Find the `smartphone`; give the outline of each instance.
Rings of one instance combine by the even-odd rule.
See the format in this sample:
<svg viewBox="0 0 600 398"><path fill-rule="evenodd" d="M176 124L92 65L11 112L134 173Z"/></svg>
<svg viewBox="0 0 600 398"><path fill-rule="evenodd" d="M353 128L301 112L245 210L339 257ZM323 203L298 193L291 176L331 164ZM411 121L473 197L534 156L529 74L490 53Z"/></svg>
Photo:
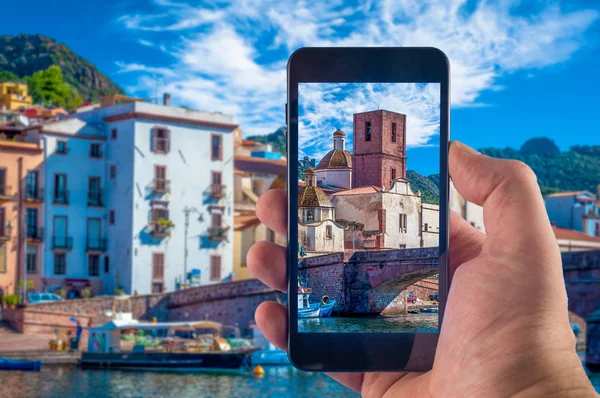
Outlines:
<svg viewBox="0 0 600 398"><path fill-rule="evenodd" d="M288 280L289 358L296 367L308 371L424 371L432 368L448 290L448 271L449 179L447 162L449 142L449 61L442 51L434 48L302 48L292 54L288 63L287 141L288 149L288 247L287 270Z"/></svg>

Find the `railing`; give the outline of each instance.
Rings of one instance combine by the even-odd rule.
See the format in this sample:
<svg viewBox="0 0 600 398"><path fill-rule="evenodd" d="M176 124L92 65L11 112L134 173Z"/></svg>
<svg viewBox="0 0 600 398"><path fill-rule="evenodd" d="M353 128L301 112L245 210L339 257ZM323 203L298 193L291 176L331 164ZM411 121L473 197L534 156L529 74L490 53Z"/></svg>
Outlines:
<svg viewBox="0 0 600 398"><path fill-rule="evenodd" d="M154 179L153 182L153 192L158 193L169 193L171 190L171 181L167 179Z"/></svg>
<svg viewBox="0 0 600 398"><path fill-rule="evenodd" d="M4 241L9 240L11 239L12 231L12 227L9 227L9 225L0 225L0 241Z"/></svg>
<svg viewBox="0 0 600 398"><path fill-rule="evenodd" d="M68 236L53 236L52 243L52 248L54 249L71 250L73 247L73 238Z"/></svg>
<svg viewBox="0 0 600 398"><path fill-rule="evenodd" d="M227 232L229 228L230 227L222 226L212 226L208 228L209 239L211 240L215 240L220 241L227 240Z"/></svg>
<svg viewBox="0 0 600 398"><path fill-rule="evenodd" d="M152 236L157 237L167 237L171 235L171 231L173 227L171 225L167 225L156 222L151 222L150 225L150 232Z"/></svg>
<svg viewBox="0 0 600 398"><path fill-rule="evenodd" d="M26 186L25 193L25 201L32 202L42 202L44 193L43 189L38 187L32 186Z"/></svg>
<svg viewBox="0 0 600 398"><path fill-rule="evenodd" d="M221 198L225 196L226 192L226 186L222 184L211 184L211 196L215 198Z"/></svg>
<svg viewBox="0 0 600 398"><path fill-rule="evenodd" d="M11 186L3 185L4 186L0 186L0 199L10 199L12 196L12 188Z"/></svg>
<svg viewBox="0 0 600 398"><path fill-rule="evenodd" d="M102 207L104 206L103 197L103 191L104 190L101 189L93 191L88 191L88 196L87 205L89 206L98 207Z"/></svg>
<svg viewBox="0 0 600 398"><path fill-rule="evenodd" d="M103 238L89 238L89 236L86 240L86 251L105 252L107 248L107 240Z"/></svg>
<svg viewBox="0 0 600 398"><path fill-rule="evenodd" d="M54 204L58 204L65 205L69 203L69 191L66 189L58 189L60 190L55 190L54 194L53 201Z"/></svg>
<svg viewBox="0 0 600 398"><path fill-rule="evenodd" d="M43 227L28 226L27 225L26 230L27 240L35 242L39 242L43 241Z"/></svg>

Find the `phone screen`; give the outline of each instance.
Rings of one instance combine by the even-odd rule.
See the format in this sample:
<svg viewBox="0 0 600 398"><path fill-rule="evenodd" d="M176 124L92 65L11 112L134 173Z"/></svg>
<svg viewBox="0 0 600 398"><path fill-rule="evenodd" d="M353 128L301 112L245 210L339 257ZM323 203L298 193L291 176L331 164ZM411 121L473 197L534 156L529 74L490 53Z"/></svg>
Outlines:
<svg viewBox="0 0 600 398"><path fill-rule="evenodd" d="M441 87L439 83L298 83L298 332L313 333L438 333L439 245L441 220L440 215L440 108Z"/></svg>

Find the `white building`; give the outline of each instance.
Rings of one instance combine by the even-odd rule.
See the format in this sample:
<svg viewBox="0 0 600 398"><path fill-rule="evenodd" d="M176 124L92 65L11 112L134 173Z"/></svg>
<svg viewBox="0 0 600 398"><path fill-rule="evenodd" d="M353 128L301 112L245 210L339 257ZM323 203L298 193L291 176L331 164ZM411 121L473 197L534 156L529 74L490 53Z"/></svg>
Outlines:
<svg viewBox="0 0 600 398"><path fill-rule="evenodd" d="M117 288L123 288L126 292L143 294L175 289L178 282L183 282L185 274L193 271L195 281L202 284L219 282L231 275L233 258L233 199L231 189L233 185L233 143L232 132L236 127L231 116L187 110L166 105L158 105L134 101L117 96L101 107L78 113L73 118L40 126L45 152L45 226L52 236L45 250L43 275L49 288L60 286L77 295L81 286L90 286L95 293L111 293Z"/></svg>

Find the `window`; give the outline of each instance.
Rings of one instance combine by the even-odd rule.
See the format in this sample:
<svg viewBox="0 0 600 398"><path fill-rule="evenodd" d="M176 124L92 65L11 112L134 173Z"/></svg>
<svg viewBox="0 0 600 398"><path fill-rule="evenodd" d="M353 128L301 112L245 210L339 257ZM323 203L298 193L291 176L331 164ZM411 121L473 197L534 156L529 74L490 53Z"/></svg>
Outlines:
<svg viewBox="0 0 600 398"><path fill-rule="evenodd" d="M115 165L111 165L110 168L110 177L111 179L115 179L117 175L117 166Z"/></svg>
<svg viewBox="0 0 600 398"><path fill-rule="evenodd" d="M397 139L396 136L397 136L396 131L396 123L392 123L391 128L391 142L395 143Z"/></svg>
<svg viewBox="0 0 600 398"><path fill-rule="evenodd" d="M168 220L169 218L169 210L163 207L153 207L152 210L152 222L157 222L160 218Z"/></svg>
<svg viewBox="0 0 600 398"><path fill-rule="evenodd" d="M166 192L167 190L166 167L166 166L159 165L155 165L154 168L154 188L155 192Z"/></svg>
<svg viewBox="0 0 600 398"><path fill-rule="evenodd" d="M100 272L100 256L95 254L88 256L88 272L89 276L99 276Z"/></svg>
<svg viewBox="0 0 600 398"><path fill-rule="evenodd" d="M427 232L429 228L428 223L424 223L424 231Z"/></svg>
<svg viewBox="0 0 600 398"><path fill-rule="evenodd" d="M66 254L64 253L55 253L54 256L54 274L58 275L62 275L66 274Z"/></svg>
<svg viewBox="0 0 600 398"><path fill-rule="evenodd" d="M371 123L372 122L369 121L365 122L365 141L371 141Z"/></svg>
<svg viewBox="0 0 600 398"><path fill-rule="evenodd" d="M155 280L163 280L164 278L164 253L153 253L152 262L152 279Z"/></svg>
<svg viewBox="0 0 600 398"><path fill-rule="evenodd" d="M109 256L105 256L104 259L104 272L105 274L109 274L110 272L110 267Z"/></svg>
<svg viewBox="0 0 600 398"><path fill-rule="evenodd" d="M112 210L112 208L109 212L109 223L110 225L114 225L115 221L115 210Z"/></svg>
<svg viewBox="0 0 600 398"><path fill-rule="evenodd" d="M332 231L332 227L331 225L327 225L326 228L326 238L328 239L332 239L333 237Z"/></svg>
<svg viewBox="0 0 600 398"><path fill-rule="evenodd" d="M32 171L28 171L26 175L26 199L31 200L40 200L42 195L39 189L39 172L36 170Z"/></svg>
<svg viewBox="0 0 600 398"><path fill-rule="evenodd" d="M112 130L111 128L111 138L112 140L116 140L117 138L117 133L118 135L117 128L113 128Z"/></svg>
<svg viewBox="0 0 600 398"><path fill-rule="evenodd" d="M55 215L53 219L53 243L54 247L61 248L67 248L68 242L67 236L68 220L67 216L57 216Z"/></svg>
<svg viewBox="0 0 600 398"><path fill-rule="evenodd" d="M306 214L307 223L308 222L313 222L314 220L314 211L312 210L308 210Z"/></svg>
<svg viewBox="0 0 600 398"><path fill-rule="evenodd" d="M101 237L101 218L87 218L87 248L94 250L103 250L104 243Z"/></svg>
<svg viewBox="0 0 600 398"><path fill-rule="evenodd" d="M152 294L161 293L164 291L164 284L161 282L153 282L152 285Z"/></svg>
<svg viewBox="0 0 600 398"><path fill-rule="evenodd" d="M212 256L211 254L210 269L210 280L213 281L220 281L221 279L221 256L219 255L213 254Z"/></svg>
<svg viewBox="0 0 600 398"><path fill-rule="evenodd" d="M600 222L597 222L595 225L595 236L600 237Z"/></svg>
<svg viewBox="0 0 600 398"><path fill-rule="evenodd" d="M0 237L6 237L8 234L6 222L6 211L4 207L0 208Z"/></svg>
<svg viewBox="0 0 600 398"><path fill-rule="evenodd" d="M396 170L397 169L393 168L391 170L391 178L392 180L396 179Z"/></svg>
<svg viewBox="0 0 600 398"><path fill-rule="evenodd" d="M170 150L170 136L169 131L165 128L159 128L157 127L152 130L152 150L156 153L168 153Z"/></svg>
<svg viewBox="0 0 600 398"><path fill-rule="evenodd" d="M101 146L102 145L97 143L94 143L90 144L90 157L95 158L102 158Z"/></svg>
<svg viewBox="0 0 600 398"><path fill-rule="evenodd" d="M100 177L89 177L88 182L88 206L92 206L99 207L103 206L102 195L101 182Z"/></svg>
<svg viewBox="0 0 600 398"><path fill-rule="evenodd" d="M7 244L3 242L0 242L0 273L6 273L7 271Z"/></svg>
<svg viewBox="0 0 600 398"><path fill-rule="evenodd" d="M54 204L68 204L67 178L67 174L55 174L54 179Z"/></svg>
<svg viewBox="0 0 600 398"><path fill-rule="evenodd" d="M33 239L38 239L41 237L37 227L38 220L37 209L33 208L26 208L26 217L27 237Z"/></svg>
<svg viewBox="0 0 600 398"><path fill-rule="evenodd" d="M0 170L0 196L4 196L10 194L7 192L6 179L6 174L7 170L3 168L1 169Z"/></svg>
<svg viewBox="0 0 600 398"><path fill-rule="evenodd" d="M37 257L38 246L36 245L28 245L27 247L26 266L27 274L36 274L37 272Z"/></svg>
<svg viewBox="0 0 600 398"><path fill-rule="evenodd" d="M211 160L215 161L218 160L222 160L222 136L217 134L212 134L211 139Z"/></svg>
<svg viewBox="0 0 600 398"><path fill-rule="evenodd" d="M211 226L216 228L221 227L222 223L222 214L219 212L215 212L211 214Z"/></svg>
<svg viewBox="0 0 600 398"><path fill-rule="evenodd" d="M67 141L63 140L58 140L57 143L56 153L61 154L67 154Z"/></svg>
<svg viewBox="0 0 600 398"><path fill-rule="evenodd" d="M399 232L407 233L407 215L405 214L399 214Z"/></svg>

